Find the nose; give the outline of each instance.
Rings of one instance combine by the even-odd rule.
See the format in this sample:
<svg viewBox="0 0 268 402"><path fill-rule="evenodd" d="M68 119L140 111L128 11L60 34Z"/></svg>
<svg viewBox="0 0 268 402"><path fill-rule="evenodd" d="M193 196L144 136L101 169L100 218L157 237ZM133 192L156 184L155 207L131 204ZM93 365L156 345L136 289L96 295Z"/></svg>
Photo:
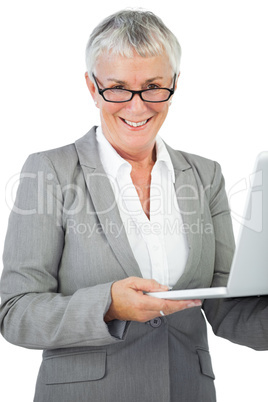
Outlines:
<svg viewBox="0 0 268 402"><path fill-rule="evenodd" d="M147 110L148 107L146 102L144 102L141 98L139 94L134 94L133 99L126 103L126 105L127 109L133 111L131 112L140 113L140 114Z"/></svg>

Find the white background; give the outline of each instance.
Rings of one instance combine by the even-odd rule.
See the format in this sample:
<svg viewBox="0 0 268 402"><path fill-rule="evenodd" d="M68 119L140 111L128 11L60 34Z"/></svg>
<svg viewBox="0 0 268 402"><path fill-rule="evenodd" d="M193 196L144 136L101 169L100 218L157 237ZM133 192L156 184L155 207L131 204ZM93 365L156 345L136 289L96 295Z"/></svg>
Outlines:
<svg viewBox="0 0 268 402"><path fill-rule="evenodd" d="M253 167L255 157L261 150L267 150L268 121L267 117L268 77L267 41L268 35L267 4L265 0L218 0L135 1L45 0L12 0L1 3L0 15L1 59L0 65L1 109L1 194L0 201L1 219L0 240L3 247L11 197L5 198L5 187L10 178L19 172L28 154L70 143L85 134L91 126L99 123L99 117L85 85L84 51L89 34L97 23L109 14L129 6L144 7L158 14L177 36L181 44L183 53L179 85L169 115L161 132L164 139L175 148L205 156L218 161L221 165L225 176L227 193L234 186L248 176ZM236 402L267 401L267 352L257 352L217 338L209 331L210 343L219 402ZM28 350L10 345L0 337L0 397L2 402L17 401L27 402L32 400L35 382L42 352ZM234 199L235 213L240 213L243 203L243 192ZM237 227L234 219L236 233Z"/></svg>

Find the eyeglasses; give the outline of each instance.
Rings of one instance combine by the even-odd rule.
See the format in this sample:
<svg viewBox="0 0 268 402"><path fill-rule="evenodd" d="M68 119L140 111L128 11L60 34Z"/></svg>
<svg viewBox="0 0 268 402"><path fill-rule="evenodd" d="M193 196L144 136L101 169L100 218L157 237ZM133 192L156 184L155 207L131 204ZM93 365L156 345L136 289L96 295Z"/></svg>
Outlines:
<svg viewBox="0 0 268 402"><path fill-rule="evenodd" d="M128 102L132 100L135 94L138 94L142 100L146 102L157 103L164 102L168 101L170 97L174 94L175 86L176 74L174 75L173 84L173 89L165 88L157 88L141 90L137 91L118 88L108 88L100 89L98 84L97 79L94 74L92 74L97 87L99 93L105 101L115 103L119 103Z"/></svg>

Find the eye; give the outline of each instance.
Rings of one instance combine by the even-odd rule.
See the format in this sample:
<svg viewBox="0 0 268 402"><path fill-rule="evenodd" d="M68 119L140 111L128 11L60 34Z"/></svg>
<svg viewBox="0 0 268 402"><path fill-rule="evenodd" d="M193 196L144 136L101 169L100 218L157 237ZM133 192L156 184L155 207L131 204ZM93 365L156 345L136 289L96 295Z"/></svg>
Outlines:
<svg viewBox="0 0 268 402"><path fill-rule="evenodd" d="M155 84L149 84L147 87L147 89L156 89L160 88L159 85Z"/></svg>
<svg viewBox="0 0 268 402"><path fill-rule="evenodd" d="M110 89L116 89L120 90L125 89L123 85L115 85L109 88Z"/></svg>

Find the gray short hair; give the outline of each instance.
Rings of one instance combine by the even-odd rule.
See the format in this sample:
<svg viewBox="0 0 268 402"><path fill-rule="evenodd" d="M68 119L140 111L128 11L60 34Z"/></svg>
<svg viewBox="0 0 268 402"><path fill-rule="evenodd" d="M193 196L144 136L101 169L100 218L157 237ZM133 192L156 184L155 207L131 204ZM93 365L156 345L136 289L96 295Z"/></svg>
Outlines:
<svg viewBox="0 0 268 402"><path fill-rule="evenodd" d="M175 73L179 75L179 71L181 52L181 47L176 37L165 25L160 18L150 11L136 10L130 10L126 9L118 12L108 17L101 22L97 26L93 31L89 39L86 49L86 64L88 73L91 77L98 57L103 51L107 51L130 58L133 56L133 49L142 57L150 57L159 55L166 52L170 60L171 66Z"/></svg>

